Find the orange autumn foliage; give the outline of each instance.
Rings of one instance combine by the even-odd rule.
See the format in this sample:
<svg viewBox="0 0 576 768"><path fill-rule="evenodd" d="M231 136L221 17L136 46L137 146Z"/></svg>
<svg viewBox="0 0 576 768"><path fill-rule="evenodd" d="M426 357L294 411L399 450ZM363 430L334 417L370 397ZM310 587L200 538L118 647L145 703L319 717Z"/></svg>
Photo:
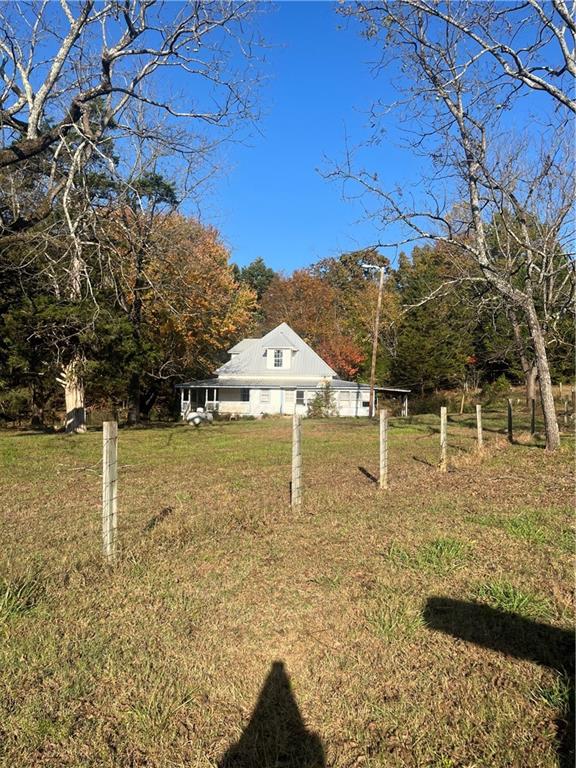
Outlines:
<svg viewBox="0 0 576 768"><path fill-rule="evenodd" d="M340 376L351 378L356 374L365 357L352 335L347 332L346 321L339 309L339 298L338 291L324 280L305 270L298 270L289 278L278 276L272 282L262 300L262 307L266 328L271 328L282 322L287 322L305 341L311 345Z"/></svg>
<svg viewBox="0 0 576 768"><path fill-rule="evenodd" d="M203 226L195 220L175 213L162 219L153 236L155 250L149 268L149 278L154 287L154 295L146 304L146 313L166 344L176 351L183 367L198 373L210 371L218 360L221 352L243 337L252 319L256 303L255 293L249 288L236 282L229 261L229 250L223 245L216 228Z"/></svg>

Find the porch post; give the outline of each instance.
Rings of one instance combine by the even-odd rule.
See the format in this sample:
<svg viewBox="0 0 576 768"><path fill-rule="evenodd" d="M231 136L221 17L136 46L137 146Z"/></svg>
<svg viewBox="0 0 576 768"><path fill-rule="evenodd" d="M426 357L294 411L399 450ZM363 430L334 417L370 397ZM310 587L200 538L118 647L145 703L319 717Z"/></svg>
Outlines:
<svg viewBox="0 0 576 768"><path fill-rule="evenodd" d="M403 416L407 417L408 415L408 395L406 394L404 395L403 412Z"/></svg>
<svg viewBox="0 0 576 768"><path fill-rule="evenodd" d="M183 417L184 411L184 388L182 388L180 389L181 397L181 417Z"/></svg>

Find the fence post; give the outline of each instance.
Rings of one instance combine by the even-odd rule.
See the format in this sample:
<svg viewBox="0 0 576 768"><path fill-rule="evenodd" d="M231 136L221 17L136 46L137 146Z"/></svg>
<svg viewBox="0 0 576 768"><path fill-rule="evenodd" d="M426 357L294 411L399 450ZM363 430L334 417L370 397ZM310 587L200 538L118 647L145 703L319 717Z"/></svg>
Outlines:
<svg viewBox="0 0 576 768"><path fill-rule="evenodd" d="M569 401L566 399L564 402L564 425L568 427L569 421Z"/></svg>
<svg viewBox="0 0 576 768"><path fill-rule="evenodd" d="M512 399L509 398L507 402L508 402L507 409L507 429L508 441L513 444L513 412Z"/></svg>
<svg viewBox="0 0 576 768"><path fill-rule="evenodd" d="M563 396L563 384L561 380L559 383L559 392L560 400L562 400Z"/></svg>
<svg viewBox="0 0 576 768"><path fill-rule="evenodd" d="M441 472L446 472L447 466L447 407L441 407L440 422L440 463L439 468Z"/></svg>
<svg viewBox="0 0 576 768"><path fill-rule="evenodd" d="M103 469L102 476L103 480L102 489L102 533L103 553L107 562L112 563L116 560L117 501L117 480L118 476L117 465L118 424L114 421L103 422Z"/></svg>
<svg viewBox="0 0 576 768"><path fill-rule="evenodd" d="M531 422L530 431L531 435L535 435L536 431L536 402L535 398L531 398Z"/></svg>
<svg viewBox="0 0 576 768"><path fill-rule="evenodd" d="M302 459L301 452L301 418L297 413L293 413L293 420L292 458L291 507L300 506L302 499L301 476Z"/></svg>
<svg viewBox="0 0 576 768"><path fill-rule="evenodd" d="M482 418L482 408L481 404L476 404L476 410L477 432L477 442L478 450L483 450L483 441Z"/></svg>
<svg viewBox="0 0 576 768"><path fill-rule="evenodd" d="M386 409L382 409L380 412L380 431L379 435L380 439L380 455L379 478L380 489L388 489L388 447L387 443L388 431L388 413Z"/></svg>

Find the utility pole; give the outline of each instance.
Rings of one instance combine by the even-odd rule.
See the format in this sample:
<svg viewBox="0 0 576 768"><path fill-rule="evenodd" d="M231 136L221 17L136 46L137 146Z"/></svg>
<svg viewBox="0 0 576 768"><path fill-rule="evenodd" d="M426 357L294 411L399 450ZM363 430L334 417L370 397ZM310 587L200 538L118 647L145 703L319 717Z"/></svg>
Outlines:
<svg viewBox="0 0 576 768"><path fill-rule="evenodd" d="M377 305L374 326L374 332L372 348L370 383L369 414L369 418L374 417L376 364L378 341L380 318L384 281L385 267L367 264L360 265L367 270L380 270L379 287Z"/></svg>

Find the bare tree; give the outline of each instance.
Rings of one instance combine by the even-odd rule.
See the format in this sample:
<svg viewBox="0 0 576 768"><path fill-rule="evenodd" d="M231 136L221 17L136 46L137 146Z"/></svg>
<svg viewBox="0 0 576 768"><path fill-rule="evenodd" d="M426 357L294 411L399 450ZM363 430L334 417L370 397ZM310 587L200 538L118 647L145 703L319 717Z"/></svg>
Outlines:
<svg viewBox="0 0 576 768"><path fill-rule="evenodd" d="M161 146L164 157L179 158L185 174L218 142L228 137L238 121L253 117L254 76L251 71L252 37L243 29L255 7L249 2L200 2L164 3L153 0L87 0L74 4L62 0L58 3L42 2L4 4L0 9L0 179L0 248L32 231L38 239L38 227L49 231L51 215L64 222L67 233L67 286L59 288L71 302L95 295L86 264L86 251L99 253L98 243L94 242L92 185L94 164L109 165L113 174L124 160L112 156L111 141L117 154L129 152L128 139L134 136ZM60 381L65 390L68 432L85 430L83 360L81 352L66 361ZM138 105L146 108L147 122L138 119L142 112Z"/></svg>
<svg viewBox="0 0 576 768"><path fill-rule="evenodd" d="M528 0L524 2L485 0L478 2L463 0L440 3L435 0L402 0L401 4L454 29L472 44L468 61L470 65L480 54L491 57L504 77L511 83L544 93L551 97L560 105L576 113L574 78L576 74L576 2L563 0Z"/></svg>
<svg viewBox="0 0 576 768"><path fill-rule="evenodd" d="M384 224L404 223L407 233L403 243L435 239L452 244L463 257L454 259L455 275L448 283L455 287L463 281L485 284L509 307L521 315L527 324L537 367L548 450L556 450L559 440L545 337L574 297L574 261L568 245L571 241L570 216L574 209L571 188L573 165L568 134L562 114L536 147L530 143L530 136L507 133L499 115L513 103L518 78L503 79L499 51L488 61L486 52L462 25L467 3L428 4L414 0L386 2L361 4L345 11L359 17L369 38L382 40L384 53L378 67L384 70L390 57L399 58L403 77L398 87L404 94L398 105L409 122L412 149L431 158L433 169L429 177L422 180L416 195L382 187L375 173L355 168L351 155L335 174L358 186L367 197L367 209ZM443 17L457 8L459 24ZM382 117L375 108L375 119Z"/></svg>

